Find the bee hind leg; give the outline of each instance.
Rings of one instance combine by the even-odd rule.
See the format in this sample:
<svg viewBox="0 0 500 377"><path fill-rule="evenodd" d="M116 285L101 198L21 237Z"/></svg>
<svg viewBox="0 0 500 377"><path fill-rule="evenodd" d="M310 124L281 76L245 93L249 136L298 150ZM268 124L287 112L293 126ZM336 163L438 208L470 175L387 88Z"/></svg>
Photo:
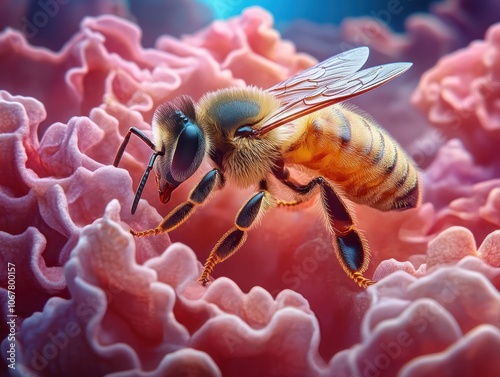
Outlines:
<svg viewBox="0 0 500 377"><path fill-rule="evenodd" d="M237 214L234 227L224 234L214 247L211 252L204 266L203 272L198 280L204 285L208 283L210 275L214 269L215 265L225 260L231 256L243 245L246 240L248 231L255 225L268 209L272 208L275 204L274 199L267 189L262 189L252 196L244 205Z"/></svg>
<svg viewBox="0 0 500 377"><path fill-rule="evenodd" d="M345 272L361 287L365 288L375 282L363 276L363 272L367 269L369 261L369 251L367 243L363 236L355 228L353 217L345 203L330 184L320 176L317 180L321 191L321 201L327 217L328 228L333 232L336 245L336 254Z"/></svg>
<svg viewBox="0 0 500 377"><path fill-rule="evenodd" d="M316 177L307 184L300 185L288 179L283 179L282 182L299 194L308 197L315 187L319 186L322 205L328 230L332 233L334 240L335 253L344 271L350 277L361 287L365 288L375 282L363 276L363 272L367 269L369 261L369 251L367 243L362 235L355 227L354 220L348 208L341 197L336 192L330 183L322 177Z"/></svg>

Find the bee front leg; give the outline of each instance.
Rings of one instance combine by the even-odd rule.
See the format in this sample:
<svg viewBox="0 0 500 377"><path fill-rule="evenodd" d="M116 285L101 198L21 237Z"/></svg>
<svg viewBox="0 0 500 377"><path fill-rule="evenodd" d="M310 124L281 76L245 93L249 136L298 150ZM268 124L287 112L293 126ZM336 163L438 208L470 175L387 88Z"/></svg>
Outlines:
<svg viewBox="0 0 500 377"><path fill-rule="evenodd" d="M213 169L205 175L191 191L186 201L175 208L168 214L156 228L142 231L136 231L130 228L130 233L137 237L156 235L168 232L176 228L182 224L193 214L197 207L205 204L208 200L211 193L222 188L224 184L224 177L221 171L217 169Z"/></svg>
<svg viewBox="0 0 500 377"><path fill-rule="evenodd" d="M274 199L268 190L262 189L251 197L240 210L237 215L235 221L235 226L225 234L218 242L212 250L204 266L203 272L198 280L205 285L209 281L209 277L213 270L215 265L225 260L231 256L243 245L246 240L248 230L256 224L268 209L272 208L275 204Z"/></svg>

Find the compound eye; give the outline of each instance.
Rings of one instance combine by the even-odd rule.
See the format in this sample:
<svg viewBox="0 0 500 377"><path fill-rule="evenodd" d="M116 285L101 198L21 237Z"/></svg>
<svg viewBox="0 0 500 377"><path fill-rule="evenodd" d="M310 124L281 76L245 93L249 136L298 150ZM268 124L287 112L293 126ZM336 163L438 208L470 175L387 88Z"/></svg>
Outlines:
<svg viewBox="0 0 500 377"><path fill-rule="evenodd" d="M203 159L205 151L204 135L199 126L189 121L182 130L179 135L172 158L171 165L171 175L174 180L179 183L184 181L192 175L199 167Z"/></svg>

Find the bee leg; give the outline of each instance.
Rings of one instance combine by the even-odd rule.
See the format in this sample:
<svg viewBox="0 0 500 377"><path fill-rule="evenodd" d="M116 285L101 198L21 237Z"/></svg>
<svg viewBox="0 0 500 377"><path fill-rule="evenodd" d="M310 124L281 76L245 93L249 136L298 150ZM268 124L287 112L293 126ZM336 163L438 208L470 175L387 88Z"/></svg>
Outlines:
<svg viewBox="0 0 500 377"><path fill-rule="evenodd" d="M301 198L294 200L290 201L278 200L276 201L276 205L277 207L286 208L290 208L298 206L304 203L307 200L299 199Z"/></svg>
<svg viewBox="0 0 500 377"><path fill-rule="evenodd" d="M255 225L268 209L272 208L275 204L273 197L267 190L262 189L251 197L240 210L237 215L235 221L235 226L227 232L224 235L213 248L204 266L203 272L198 280L205 285L209 281L209 277L213 270L215 265L225 260L231 256L243 245L246 240L248 230Z"/></svg>
<svg viewBox="0 0 500 377"><path fill-rule="evenodd" d="M186 201L175 208L166 216L156 228L137 232L132 229L129 230L131 234L137 237L156 235L170 231L176 228L182 224L193 214L197 207L206 204L211 193L222 188L224 184L224 177L221 171L217 169L213 169L205 175L191 191Z"/></svg>
<svg viewBox="0 0 500 377"><path fill-rule="evenodd" d="M295 199L290 201L280 200L276 200L276 207L281 208L283 208L287 210L297 210L306 208L312 205L314 203L313 202L310 197L304 197L306 196L302 197L299 197Z"/></svg>
<svg viewBox="0 0 500 377"><path fill-rule="evenodd" d="M336 256L345 272L361 287L365 288L375 282L363 276L363 272L367 269L369 261L369 253L368 246L363 236L356 230L353 218L348 208L342 199L335 191L333 187L322 177L317 177L305 185L299 185L288 179L281 181L299 194L309 196L312 190L318 185L320 189L321 201L324 211L328 229L334 235Z"/></svg>

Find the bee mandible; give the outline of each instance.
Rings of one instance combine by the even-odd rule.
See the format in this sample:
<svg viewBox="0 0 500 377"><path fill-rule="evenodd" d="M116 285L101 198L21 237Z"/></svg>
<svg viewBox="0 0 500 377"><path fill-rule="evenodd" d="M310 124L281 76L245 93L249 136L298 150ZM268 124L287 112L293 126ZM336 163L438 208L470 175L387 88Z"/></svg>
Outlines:
<svg viewBox="0 0 500 377"><path fill-rule="evenodd" d="M257 192L250 197L237 213L233 228L222 236L210 253L199 279L205 286L216 264L230 257L244 244L249 230L273 207L301 208L297 206L319 193L325 225L332 237L335 253L344 271L362 288L374 283L362 275L368 266L370 253L366 239L358 229L354 212L345 200L367 205L382 211L399 210L416 207L420 202L420 187L417 169L411 159L392 137L372 119L355 108L340 103L378 87L401 74L411 67L411 63L390 63L360 70L368 58L368 47L360 47L336 55L266 90L253 87L224 89L205 94L197 104L187 95L162 104L156 109L153 119L153 142L135 126L129 129L116 155L113 165L117 167L132 134L143 140L154 151L136 192L131 213L135 212L150 171L154 170L160 201L167 204L173 191L197 171L206 157L214 168L203 176L189 194L187 200L172 210L156 228L142 231L129 230L136 237L155 235L173 230L186 221L197 208L207 203L214 193L222 189L228 179L240 188L257 187ZM291 201L281 200L268 183L272 181L287 187L294 197ZM303 184L291 176L289 167L297 167L310 175L310 180Z"/></svg>

